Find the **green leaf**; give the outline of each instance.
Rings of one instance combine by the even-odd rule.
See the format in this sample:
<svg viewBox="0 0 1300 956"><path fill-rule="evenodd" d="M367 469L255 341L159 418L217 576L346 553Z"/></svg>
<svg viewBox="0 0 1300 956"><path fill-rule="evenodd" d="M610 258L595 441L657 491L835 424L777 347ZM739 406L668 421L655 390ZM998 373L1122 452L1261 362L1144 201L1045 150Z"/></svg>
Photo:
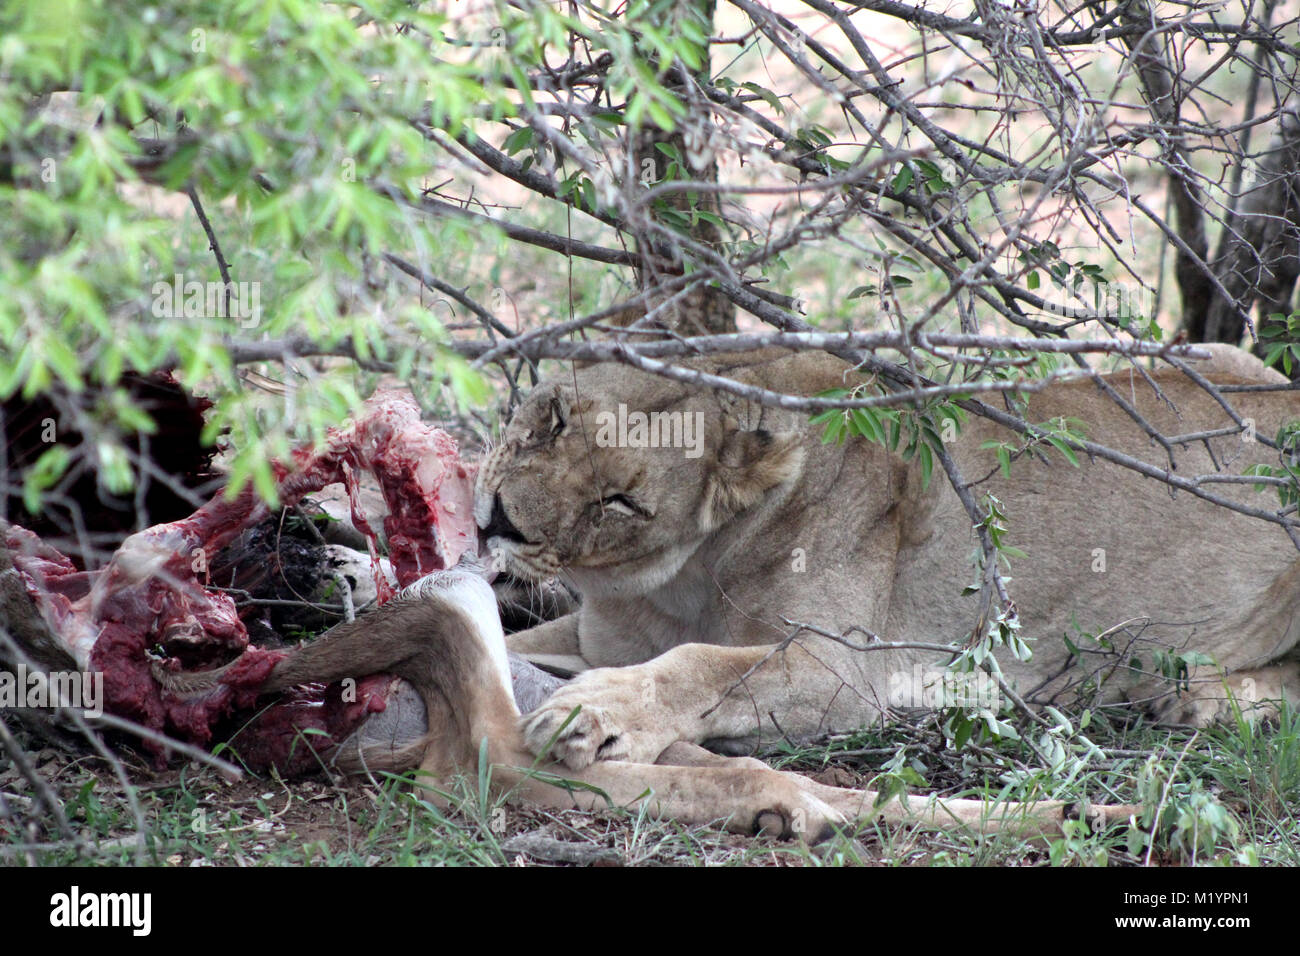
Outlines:
<svg viewBox="0 0 1300 956"><path fill-rule="evenodd" d="M1061 453L1070 463L1073 467L1079 467L1079 463L1076 455L1073 449L1062 439L1054 435L1047 435L1046 440L1061 452Z"/></svg>
<svg viewBox="0 0 1300 956"><path fill-rule="evenodd" d="M952 746L955 751L961 751L970 739L976 726L976 721L970 718L965 718L959 722L955 733L953 737L953 742Z"/></svg>
<svg viewBox="0 0 1300 956"><path fill-rule="evenodd" d="M43 492L53 486L66 471L71 459L69 450L61 444L54 444L44 451L28 471L24 479L22 496L24 506L29 513L35 515L40 513Z"/></svg>
<svg viewBox="0 0 1300 956"><path fill-rule="evenodd" d="M779 114L784 114L784 108L778 96L771 91L752 82L743 82L740 87L761 97L773 110Z"/></svg>
<svg viewBox="0 0 1300 956"><path fill-rule="evenodd" d="M80 366L81 361L61 336L57 334L43 336L41 343L45 359L64 384L74 391L80 391L85 385Z"/></svg>
<svg viewBox="0 0 1300 956"><path fill-rule="evenodd" d="M531 145L535 138L535 131L529 126L524 126L511 133L503 143L502 149L508 155L512 155Z"/></svg>
<svg viewBox="0 0 1300 956"><path fill-rule="evenodd" d="M647 99L646 104L646 109L652 119L659 128L665 132L670 133L676 129L676 122L668 109L661 103L654 99Z"/></svg>
<svg viewBox="0 0 1300 956"><path fill-rule="evenodd" d="M892 182L890 188L892 192L899 193L906 192L912 184L914 179L914 174L908 166L904 166L899 169Z"/></svg>
<svg viewBox="0 0 1300 956"><path fill-rule="evenodd" d="M850 413L857 434L875 443L883 443L884 435L876 416L872 414L870 409L855 409Z"/></svg>

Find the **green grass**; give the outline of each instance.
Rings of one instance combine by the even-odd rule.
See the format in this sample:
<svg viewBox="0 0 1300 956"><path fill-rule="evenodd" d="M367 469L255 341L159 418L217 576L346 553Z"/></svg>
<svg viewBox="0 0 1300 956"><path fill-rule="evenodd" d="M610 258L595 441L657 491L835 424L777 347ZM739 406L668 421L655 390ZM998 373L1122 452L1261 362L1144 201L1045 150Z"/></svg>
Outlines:
<svg viewBox="0 0 1300 956"><path fill-rule="evenodd" d="M1300 715L1287 707L1274 722L1256 726L1244 720L1195 732L1110 721L1100 714L1086 732L1100 751L1066 771L1043 769L1024 741L978 739L958 753L949 748L934 718L829 739L814 746L779 748L765 755L774 766L815 774L832 773L853 786L907 786L911 793L1141 804L1144 812L1132 823L1092 834L1081 824L1053 841L1026 841L1012 836L869 824L813 847L730 835L715 827L688 827L652 819L645 811L553 812L508 806L489 795L485 779L458 779L439 791L417 785L413 776L331 783L321 777L289 782L250 776L232 786L210 771L187 768L156 774L141 766L130 771L145 824L142 848L133 840L141 830L114 775L89 761L48 755L42 766L89 851L82 857L50 836L0 828L0 862L15 864L155 865L490 866L539 861L512 852L510 840L522 833L605 852L627 865L929 865L1298 865L1300 852ZM22 785L11 779L2 789L22 802Z"/></svg>
<svg viewBox="0 0 1300 956"><path fill-rule="evenodd" d="M1130 824L1091 834L1082 823L1060 838L1039 845L998 835L872 828L865 834L878 842L876 861L913 864L996 865L1043 863L1062 865L1214 864L1297 865L1300 856L1300 714L1285 706L1276 720L1254 725L1239 716L1231 724L1195 731L1160 728L1139 722L1110 722L1099 716L1086 735L1101 751L1067 774L1043 769L1023 741L985 741L956 754L948 749L934 719L846 736L812 747L784 747L766 756L775 766L811 772L836 766L858 776L858 785L878 789L897 788L901 778L914 782L910 792L956 797L1086 800L1094 804L1139 804L1144 812ZM893 772L878 772L887 763Z"/></svg>

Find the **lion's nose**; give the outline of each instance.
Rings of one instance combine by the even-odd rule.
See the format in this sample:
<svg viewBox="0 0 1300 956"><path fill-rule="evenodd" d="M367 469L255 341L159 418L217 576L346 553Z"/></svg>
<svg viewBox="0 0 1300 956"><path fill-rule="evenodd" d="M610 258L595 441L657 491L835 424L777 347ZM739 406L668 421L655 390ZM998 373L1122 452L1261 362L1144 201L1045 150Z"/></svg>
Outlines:
<svg viewBox="0 0 1300 956"><path fill-rule="evenodd" d="M488 522L482 529L482 536L484 540L495 537L526 543L525 539L506 514L499 493L493 497L492 508Z"/></svg>

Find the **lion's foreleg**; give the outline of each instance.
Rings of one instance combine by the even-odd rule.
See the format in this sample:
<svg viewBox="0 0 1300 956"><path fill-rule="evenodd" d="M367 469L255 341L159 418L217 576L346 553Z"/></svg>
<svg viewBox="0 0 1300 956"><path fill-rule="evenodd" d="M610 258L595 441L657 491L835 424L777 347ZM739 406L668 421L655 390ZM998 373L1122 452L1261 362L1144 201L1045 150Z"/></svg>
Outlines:
<svg viewBox="0 0 1300 956"><path fill-rule="evenodd" d="M581 655L578 626L579 614L575 612L514 634L507 637L507 645L510 651L520 655L533 664L545 670L568 677L586 670L591 666Z"/></svg>

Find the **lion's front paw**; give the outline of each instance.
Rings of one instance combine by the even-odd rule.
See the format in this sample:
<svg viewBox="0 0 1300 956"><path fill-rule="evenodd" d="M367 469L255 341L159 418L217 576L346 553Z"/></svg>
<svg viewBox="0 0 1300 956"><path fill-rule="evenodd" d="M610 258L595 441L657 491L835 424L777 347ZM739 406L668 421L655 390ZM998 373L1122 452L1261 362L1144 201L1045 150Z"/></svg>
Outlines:
<svg viewBox="0 0 1300 956"><path fill-rule="evenodd" d="M532 752L561 763L574 770L580 770L599 760L619 760L653 764L666 747L681 737L670 716L664 713L658 703L654 677L641 666L590 670L558 690L532 713L523 718L523 731L526 745Z"/></svg>

